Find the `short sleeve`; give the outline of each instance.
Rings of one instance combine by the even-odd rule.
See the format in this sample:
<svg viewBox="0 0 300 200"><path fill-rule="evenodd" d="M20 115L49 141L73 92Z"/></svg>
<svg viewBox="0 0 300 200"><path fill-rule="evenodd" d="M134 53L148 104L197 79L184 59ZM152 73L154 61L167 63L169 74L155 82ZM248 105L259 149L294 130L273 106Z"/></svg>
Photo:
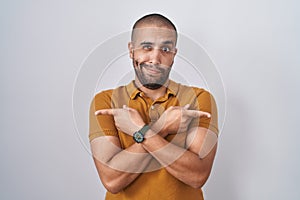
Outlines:
<svg viewBox="0 0 300 200"><path fill-rule="evenodd" d="M215 133L217 134L219 133L218 124L218 116L216 103L214 97L207 91L203 89L198 89L197 87L196 92L196 100L194 105L189 109L193 109L207 112L211 114L210 118L205 117L197 118L193 119L190 124L190 128L198 126L199 127L203 127L209 129Z"/></svg>
<svg viewBox="0 0 300 200"><path fill-rule="evenodd" d="M89 119L89 140L91 141L97 137L110 135L108 136L118 136L118 132L115 126L114 120L113 116L109 115L94 115L95 111L102 109L110 109L111 107L111 93L113 93L109 90L97 94L93 99L90 106Z"/></svg>

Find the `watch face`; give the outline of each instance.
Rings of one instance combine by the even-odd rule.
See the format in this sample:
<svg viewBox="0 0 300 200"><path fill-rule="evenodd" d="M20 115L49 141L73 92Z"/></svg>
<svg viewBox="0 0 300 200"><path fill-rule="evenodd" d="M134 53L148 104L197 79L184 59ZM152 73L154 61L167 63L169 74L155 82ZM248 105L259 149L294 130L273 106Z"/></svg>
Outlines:
<svg viewBox="0 0 300 200"><path fill-rule="evenodd" d="M140 132L138 131L134 133L133 137L136 142L139 143L143 142L144 138L144 135Z"/></svg>

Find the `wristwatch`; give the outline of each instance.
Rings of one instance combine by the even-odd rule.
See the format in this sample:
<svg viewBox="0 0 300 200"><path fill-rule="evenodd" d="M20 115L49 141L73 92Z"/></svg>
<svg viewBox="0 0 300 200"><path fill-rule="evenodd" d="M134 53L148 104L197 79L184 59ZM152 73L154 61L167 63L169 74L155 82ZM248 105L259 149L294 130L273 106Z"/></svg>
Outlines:
<svg viewBox="0 0 300 200"><path fill-rule="evenodd" d="M134 141L138 143L142 143L144 140L144 136L146 132L150 129L149 125L144 125L142 128L134 133L133 136Z"/></svg>

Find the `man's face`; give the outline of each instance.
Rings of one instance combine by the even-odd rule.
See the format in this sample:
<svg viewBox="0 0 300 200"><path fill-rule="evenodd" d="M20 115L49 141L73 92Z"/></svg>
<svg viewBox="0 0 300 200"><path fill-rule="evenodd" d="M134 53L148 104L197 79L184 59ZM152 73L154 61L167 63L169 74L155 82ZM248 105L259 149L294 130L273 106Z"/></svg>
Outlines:
<svg viewBox="0 0 300 200"><path fill-rule="evenodd" d="M169 75L176 53L177 49L175 48L176 42L176 34L174 30L168 28L160 27L151 27L147 26L135 29L134 28L133 38L131 43L129 43L130 57L133 61L133 63L136 75L140 83L145 87L149 89L157 89L161 87L168 79Z"/></svg>

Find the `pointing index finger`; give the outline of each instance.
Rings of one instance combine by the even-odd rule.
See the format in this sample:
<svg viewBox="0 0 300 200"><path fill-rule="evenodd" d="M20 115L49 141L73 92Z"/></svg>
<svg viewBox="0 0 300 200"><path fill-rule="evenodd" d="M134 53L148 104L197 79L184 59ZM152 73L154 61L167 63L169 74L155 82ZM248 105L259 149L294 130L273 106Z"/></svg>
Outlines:
<svg viewBox="0 0 300 200"><path fill-rule="evenodd" d="M207 112L196 110L186 110L185 113L189 116L194 118L199 117L205 117L210 118L211 116L211 114Z"/></svg>
<svg viewBox="0 0 300 200"><path fill-rule="evenodd" d="M103 109L95 111L95 115L114 115L114 109Z"/></svg>

